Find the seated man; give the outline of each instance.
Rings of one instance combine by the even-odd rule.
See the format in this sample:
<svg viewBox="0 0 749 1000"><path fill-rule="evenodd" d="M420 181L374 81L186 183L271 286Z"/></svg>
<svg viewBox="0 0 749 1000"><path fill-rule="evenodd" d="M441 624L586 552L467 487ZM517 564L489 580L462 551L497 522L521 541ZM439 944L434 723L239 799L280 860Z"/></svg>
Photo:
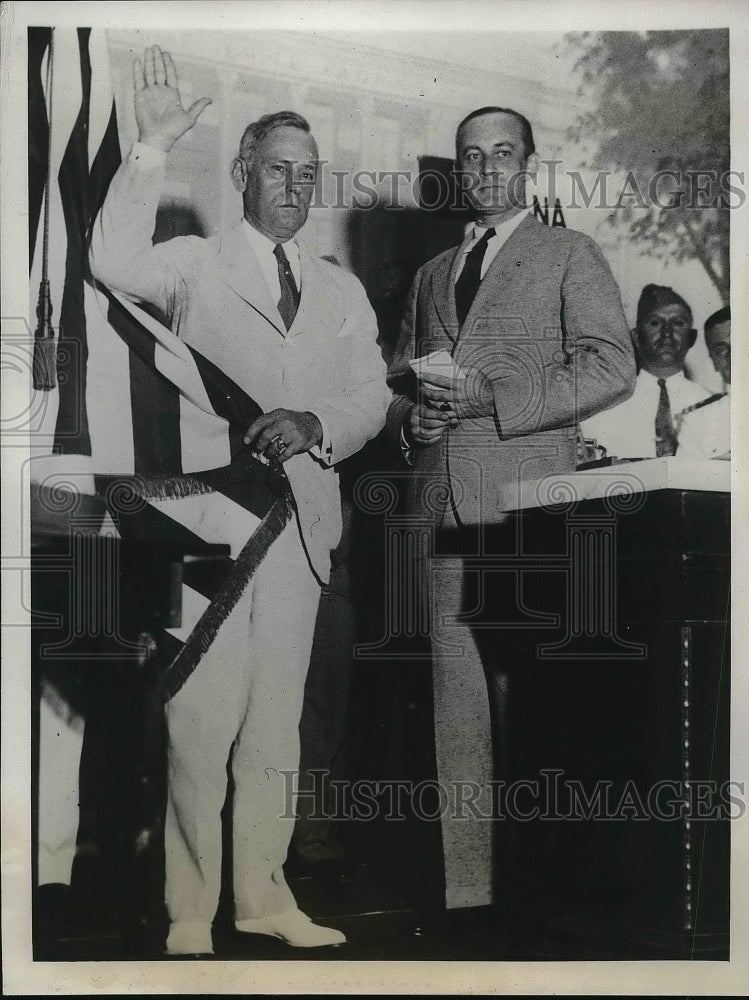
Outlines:
<svg viewBox="0 0 749 1000"><path fill-rule="evenodd" d="M682 297L668 287L651 284L644 288L639 300L634 338L639 370L634 394L623 403L588 419L580 425L585 439L592 439L605 448L609 457L630 458L648 458L675 455L678 445L678 432L682 412L710 395L704 388L686 378L683 371L686 354L696 341L691 309Z"/></svg>
<svg viewBox="0 0 749 1000"><path fill-rule="evenodd" d="M711 396L689 408L685 413L679 436L679 456L688 459L730 459L730 408L731 352L730 345L731 323L730 305L709 316L704 332L707 349L715 369L724 381L725 391Z"/></svg>

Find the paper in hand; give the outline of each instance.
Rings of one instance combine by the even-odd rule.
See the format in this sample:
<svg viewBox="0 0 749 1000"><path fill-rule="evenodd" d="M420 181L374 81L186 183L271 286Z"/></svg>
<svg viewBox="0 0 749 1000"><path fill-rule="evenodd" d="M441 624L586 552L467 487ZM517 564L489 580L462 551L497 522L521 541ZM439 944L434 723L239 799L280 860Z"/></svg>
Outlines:
<svg viewBox="0 0 749 1000"><path fill-rule="evenodd" d="M430 375L437 375L449 379L462 379L466 377L464 371L456 364L447 350L442 349L409 361L409 365L416 375L421 381L428 382Z"/></svg>

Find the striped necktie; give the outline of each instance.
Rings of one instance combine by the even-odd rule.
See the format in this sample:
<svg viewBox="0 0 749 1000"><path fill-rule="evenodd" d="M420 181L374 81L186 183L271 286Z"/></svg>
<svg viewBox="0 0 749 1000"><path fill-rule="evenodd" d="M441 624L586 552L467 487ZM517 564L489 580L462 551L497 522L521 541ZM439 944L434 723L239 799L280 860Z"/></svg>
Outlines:
<svg viewBox="0 0 749 1000"><path fill-rule="evenodd" d="M656 457L674 456L677 449L677 437L674 427L668 391L665 378L658 378L658 385L660 389L659 401L655 419Z"/></svg>
<svg viewBox="0 0 749 1000"><path fill-rule="evenodd" d="M291 327L299 305L300 295L288 260L281 244L276 244L273 252L277 260L281 295L278 304L278 308L287 330Z"/></svg>

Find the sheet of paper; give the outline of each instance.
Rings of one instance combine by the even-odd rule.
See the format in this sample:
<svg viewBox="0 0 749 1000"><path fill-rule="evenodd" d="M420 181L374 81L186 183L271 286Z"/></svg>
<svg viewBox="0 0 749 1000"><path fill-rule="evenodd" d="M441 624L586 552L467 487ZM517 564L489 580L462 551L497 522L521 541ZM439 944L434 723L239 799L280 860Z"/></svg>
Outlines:
<svg viewBox="0 0 749 1000"><path fill-rule="evenodd" d="M409 365L419 379L427 382L430 375L438 375L446 378L461 379L466 377L465 373L454 361L450 354L444 349L410 360Z"/></svg>

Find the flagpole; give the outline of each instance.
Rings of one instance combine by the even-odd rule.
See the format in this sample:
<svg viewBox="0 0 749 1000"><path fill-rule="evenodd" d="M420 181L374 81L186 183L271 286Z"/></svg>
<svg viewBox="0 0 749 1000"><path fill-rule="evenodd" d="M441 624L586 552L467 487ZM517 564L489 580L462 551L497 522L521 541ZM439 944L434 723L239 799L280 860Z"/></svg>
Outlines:
<svg viewBox="0 0 749 1000"><path fill-rule="evenodd" d="M37 325L35 332L33 359L33 386L35 390L48 391L56 388L56 357L55 336L52 324L52 307L48 274L49 208L51 177L52 139L52 102L54 28L51 28L46 77L46 101L48 129L48 141L47 164L44 198L42 255L42 276L40 284L36 311Z"/></svg>

